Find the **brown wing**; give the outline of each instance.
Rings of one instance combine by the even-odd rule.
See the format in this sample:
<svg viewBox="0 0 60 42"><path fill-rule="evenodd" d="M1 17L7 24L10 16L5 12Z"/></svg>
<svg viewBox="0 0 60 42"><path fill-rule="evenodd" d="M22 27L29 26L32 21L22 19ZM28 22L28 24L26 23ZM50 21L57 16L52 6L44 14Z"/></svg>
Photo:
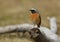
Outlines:
<svg viewBox="0 0 60 42"><path fill-rule="evenodd" d="M39 18L37 26L39 28L41 24L41 16L39 14Z"/></svg>

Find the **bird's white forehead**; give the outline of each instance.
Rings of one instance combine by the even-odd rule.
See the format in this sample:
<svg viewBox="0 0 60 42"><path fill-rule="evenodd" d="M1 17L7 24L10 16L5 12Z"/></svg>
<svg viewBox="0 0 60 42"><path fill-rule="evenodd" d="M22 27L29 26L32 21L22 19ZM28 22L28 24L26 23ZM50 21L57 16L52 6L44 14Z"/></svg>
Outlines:
<svg viewBox="0 0 60 42"><path fill-rule="evenodd" d="M37 10L35 8L31 8L30 10Z"/></svg>

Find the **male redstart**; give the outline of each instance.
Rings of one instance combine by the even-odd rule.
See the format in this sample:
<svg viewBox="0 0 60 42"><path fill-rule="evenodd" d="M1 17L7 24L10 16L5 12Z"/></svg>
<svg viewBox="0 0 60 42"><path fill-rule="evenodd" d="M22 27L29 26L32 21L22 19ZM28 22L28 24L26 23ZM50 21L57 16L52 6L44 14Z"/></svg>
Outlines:
<svg viewBox="0 0 60 42"><path fill-rule="evenodd" d="M31 8L30 10L32 14L31 13L31 18L34 25L37 25L38 29L40 27L41 23L41 17L37 9Z"/></svg>

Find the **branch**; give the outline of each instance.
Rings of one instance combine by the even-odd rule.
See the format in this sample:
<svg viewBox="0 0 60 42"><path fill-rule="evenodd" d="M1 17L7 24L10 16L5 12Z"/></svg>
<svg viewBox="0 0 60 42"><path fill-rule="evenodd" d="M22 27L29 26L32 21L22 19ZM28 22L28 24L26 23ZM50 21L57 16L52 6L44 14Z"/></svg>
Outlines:
<svg viewBox="0 0 60 42"><path fill-rule="evenodd" d="M19 32L28 31L34 27L32 24L19 24L15 25L9 25L4 27L0 27L0 34L8 33L17 32L18 31Z"/></svg>
<svg viewBox="0 0 60 42"><path fill-rule="evenodd" d="M55 33L57 32L57 28L56 19L55 17L50 17L52 18L48 17L48 19L50 22L50 27L52 32Z"/></svg>
<svg viewBox="0 0 60 42"><path fill-rule="evenodd" d="M27 32L30 31L30 29L34 28L34 27L37 27L31 24L25 23L25 24L16 24L16 25L9 25L4 27L0 27L0 34L4 34L4 33L12 33L12 32L17 32L18 31L18 32L24 32L24 31L27 31ZM51 22L50 23L51 24L50 26L53 27L54 26L54 28L50 28L53 29L52 31L56 30L54 28L58 28L56 27L56 24L54 25L55 22L57 22L55 21L55 22L53 22L53 19L50 19ZM48 28L46 29L46 27L42 27L41 25L40 29L42 29L42 30L47 30ZM53 22L53 23L52 23Z"/></svg>

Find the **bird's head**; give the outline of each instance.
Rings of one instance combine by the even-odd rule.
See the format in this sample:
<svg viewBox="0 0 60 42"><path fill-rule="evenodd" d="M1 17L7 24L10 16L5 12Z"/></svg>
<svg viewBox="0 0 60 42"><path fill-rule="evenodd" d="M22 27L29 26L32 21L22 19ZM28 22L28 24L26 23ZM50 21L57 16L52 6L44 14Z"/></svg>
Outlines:
<svg viewBox="0 0 60 42"><path fill-rule="evenodd" d="M30 10L32 14L37 13L38 13L38 10L34 8L31 8Z"/></svg>

